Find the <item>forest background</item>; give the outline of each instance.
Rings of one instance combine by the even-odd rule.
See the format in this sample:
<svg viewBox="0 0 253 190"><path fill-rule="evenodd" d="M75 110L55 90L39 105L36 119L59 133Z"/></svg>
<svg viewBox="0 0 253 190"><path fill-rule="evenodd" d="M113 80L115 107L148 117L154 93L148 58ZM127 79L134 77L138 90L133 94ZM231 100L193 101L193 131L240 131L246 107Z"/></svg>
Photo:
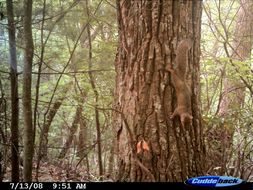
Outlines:
<svg viewBox="0 0 253 190"><path fill-rule="evenodd" d="M4 1L0 0L0 7L1 18L0 25L0 156L0 181L34 180L43 181L98 181L102 180L117 181L134 181L132 177L126 176L122 177L118 150L117 145L119 129L115 125L115 90L115 85L120 85L120 80L116 78L115 63L119 41L119 21L117 11L119 4L112 0L44 0ZM253 4L251 0L207 0L202 2L201 27L199 75L201 124L204 147L205 167L201 173L208 175L231 175L253 182L253 75L252 54L253 32ZM146 170L149 166L143 158L143 164L139 164L142 177L135 177L137 181L179 181L191 174L192 169L188 169L188 174L182 174L183 166L179 166L169 176L153 175ZM180 154L178 158L170 156L168 163L180 163ZM145 147L142 143L142 151L150 151L150 144ZM135 143L141 142L145 144L150 139L140 140ZM177 145L172 151L182 151ZM181 133L191 139L190 133ZM158 1L162 4L167 1Z"/></svg>

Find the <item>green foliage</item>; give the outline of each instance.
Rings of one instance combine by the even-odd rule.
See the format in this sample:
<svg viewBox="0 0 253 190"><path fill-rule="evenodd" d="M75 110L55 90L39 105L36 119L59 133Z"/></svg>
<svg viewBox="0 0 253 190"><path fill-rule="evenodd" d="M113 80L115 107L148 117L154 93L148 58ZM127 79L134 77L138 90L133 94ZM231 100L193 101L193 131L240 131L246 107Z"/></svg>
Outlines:
<svg viewBox="0 0 253 190"><path fill-rule="evenodd" d="M113 0L102 1L98 0L89 1L90 6L86 8L86 1L46 0L45 11L43 5L45 0L35 0L33 6L33 34L35 49L33 68L33 86L32 90L33 108L35 104L36 86L39 68L42 63L39 90L39 96L37 114L36 137L36 146L38 146L42 127L48 116L48 112L57 100L63 99L62 103L51 124L48 137L49 157L53 159L58 156L61 149L68 136L76 111L77 106L81 104L83 109L82 116L86 122L87 134L86 143L91 147L87 150L92 160L96 155L96 144L95 97L88 73L89 69L89 48L87 28L88 23L91 31L92 71L98 94L98 104L102 134L102 148L105 156L110 149L111 142L114 136L112 129L112 112L111 112L115 82L115 74L114 65L117 42L117 30L116 13ZM225 125L227 131L233 133L233 148L240 145L244 146L246 154L252 150L248 144L252 142L253 130L253 109L252 93L243 82L244 94L244 100L241 106L231 106L225 118L219 115L220 104L223 97L226 79L233 84L243 80L252 87L253 76L250 67L251 59L240 61L232 56L233 49L234 33L236 29L236 16L239 6L238 1L204 1L204 9L202 19L202 33L201 46L202 50L201 65L201 102L204 125L206 132L214 128L222 131ZM0 79L2 83L2 90L7 101L8 126L10 122L10 103L9 58L7 23L6 18L0 22L0 39L5 39L0 41ZM23 117L22 106L22 81L23 59L23 8L22 1L14 1L15 17L17 31L17 51L19 79L20 113L20 143L22 146ZM73 156L77 163L79 158L75 156L76 148L74 143L67 156ZM78 131L74 138L75 143L78 142ZM96 172L96 163L90 169ZM10 139L10 131L8 127L7 135ZM220 141L216 139L214 145L218 145ZM91 16L88 19L87 8ZM233 93L230 98L236 98ZM227 51L223 48L226 44ZM43 22L43 12L45 12L44 18ZM237 155L233 155L234 160Z"/></svg>
<svg viewBox="0 0 253 190"><path fill-rule="evenodd" d="M201 83L201 94L203 121L205 129L206 142L208 149L208 155L212 157L215 161L210 165L226 166L227 172L230 172L227 168L231 167L236 170L241 171L248 167L248 163L252 157L252 145L253 140L252 119L253 108L252 93L252 76L250 56L246 57L242 55L243 59L239 60L238 56L233 47L239 42L243 43L239 37L235 35L241 30L237 27L238 11L240 6L237 1L205 1L204 6L202 30L205 31L202 36ZM247 38L252 40L252 36L244 36L241 33L241 38ZM237 47L240 55L240 48ZM235 164L240 162L240 166ZM240 22L245 22L245 20Z"/></svg>
<svg viewBox="0 0 253 190"><path fill-rule="evenodd" d="M111 138L113 134L110 130L106 130L111 124L111 111L113 96L115 76L114 65L117 41L117 33L116 12L113 6L114 2L94 0L89 3L89 7L87 7L85 1L68 1L62 0L58 1L46 0L45 10L43 6L45 0L39 0L34 2L33 7L33 35L35 50L33 67L32 84L33 109L35 104L36 86L38 75L38 70L41 64L41 71L39 89L39 96L37 112L36 139L36 146L39 145L41 131L50 111L56 101L63 99L61 106L57 112L50 126L48 139L49 153L49 158L57 157L69 133L69 130L74 119L77 106L83 102L83 116L87 123L88 139L84 139L91 148L89 154L93 156L97 153L92 144L96 141L94 90L93 92L88 74L89 68L88 63L89 53L89 48L87 30L87 24L90 24L92 45L92 71L98 93L98 108L104 108L100 110L100 119L102 134L102 142L103 152L110 151ZM18 70L22 73L23 66L23 25L22 21L23 9L22 1L15 1L14 5L15 11L15 18L17 26L17 46ZM9 67L8 60L9 54L7 41L1 41L0 46L1 56L0 71L9 72ZM3 84L3 90L8 101L8 117L10 118L9 112L10 106L10 94L8 73L4 74L0 73L0 78ZM6 24L6 20L2 20L0 27L0 31L4 31L3 38L8 40L7 31L4 24ZM20 128L21 138L23 133L22 101L20 102ZM20 99L22 100L22 74L19 76L19 87ZM75 142L71 147L70 155L75 153L74 148ZM90 15L90 20L87 16L87 8L89 9ZM78 142L78 132L73 141ZM45 12L45 19L43 23L43 12ZM66 93L66 89L70 84L71 86ZM94 166L92 170L96 171L98 169ZM22 138L20 143L22 146Z"/></svg>

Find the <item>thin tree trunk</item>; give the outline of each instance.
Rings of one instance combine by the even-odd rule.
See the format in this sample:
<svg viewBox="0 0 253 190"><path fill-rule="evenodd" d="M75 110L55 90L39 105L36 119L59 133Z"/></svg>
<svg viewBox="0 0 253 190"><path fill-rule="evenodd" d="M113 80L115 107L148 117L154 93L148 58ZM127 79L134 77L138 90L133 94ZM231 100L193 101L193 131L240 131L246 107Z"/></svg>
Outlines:
<svg viewBox="0 0 253 190"><path fill-rule="evenodd" d="M40 167L40 161L42 160L46 161L48 158L47 159L48 143L48 135L49 129L54 118L54 117L59 109L61 105L63 100L58 100L54 103L53 107L50 110L47 117L46 122L43 126L42 129L40 136L40 139L38 153L37 163L36 170L36 177L35 177L38 182L39 169Z"/></svg>
<svg viewBox="0 0 253 190"><path fill-rule="evenodd" d="M83 158L87 156L87 149L88 145L87 147L88 142L87 135L87 127L86 122L82 115L80 115L79 122L80 126L79 129L78 146L77 151L78 149L77 156L79 157L83 159Z"/></svg>
<svg viewBox="0 0 253 190"><path fill-rule="evenodd" d="M19 181L19 128L19 109L18 88L18 83L17 66L16 45L16 40L15 33L16 35L15 24L14 19L13 4L12 0L6 0L7 8L8 23L9 39L10 64L11 87L11 152L12 156L11 161L12 171L11 169L12 175L12 181L16 182Z"/></svg>
<svg viewBox="0 0 253 190"><path fill-rule="evenodd" d="M46 0L44 0L43 5L42 23L41 24L41 48L40 61L38 65L38 72L36 86L35 101L33 117L34 116L33 124L34 134L34 142L35 140L36 129L37 121L37 113L39 97L40 88L41 74L42 67L43 63L44 55L45 46L44 41L44 21L46 9Z"/></svg>
<svg viewBox="0 0 253 190"><path fill-rule="evenodd" d="M50 128L52 122L62 103L66 97L67 94L69 90L72 86L72 82L68 84L67 84L65 88L64 88L62 92L63 96L58 99L53 105L53 106L49 111L47 117L46 122L43 124L41 133L40 138L39 152L40 156L38 156L40 159L45 160L47 159L47 153L48 139L48 135Z"/></svg>
<svg viewBox="0 0 253 190"><path fill-rule="evenodd" d="M89 160L88 153L89 153L88 149L89 145L88 134L88 127L86 123L86 121L81 112L79 120L80 127L79 125L79 137L77 151L78 149L77 155L80 159L80 163L83 159L86 167L86 172L89 173Z"/></svg>
<svg viewBox="0 0 253 190"><path fill-rule="evenodd" d="M82 111L82 104L78 106L76 110L75 116L70 129L69 135L66 142L65 141L64 147L60 153L58 157L60 159L64 158L66 154L72 143L74 136L74 135L76 132L78 128L78 125L79 121Z"/></svg>
<svg viewBox="0 0 253 190"><path fill-rule="evenodd" d="M62 102L64 98L60 98L62 99L58 100L54 103L47 116L47 119L42 128L41 135L41 147L41 157L39 157L43 160L47 160L47 153L48 139L48 135L51 124L55 116L59 109L62 104Z"/></svg>
<svg viewBox="0 0 253 190"><path fill-rule="evenodd" d="M0 182L4 181L3 180L3 175L4 177L2 164L3 157L1 151L0 153Z"/></svg>
<svg viewBox="0 0 253 190"><path fill-rule="evenodd" d="M113 171L114 167L114 163L115 153L115 149L116 139L112 141L111 146L109 158L108 163L107 178L112 179L115 177L113 172L115 171Z"/></svg>
<svg viewBox="0 0 253 190"><path fill-rule="evenodd" d="M2 82L0 77L0 123L1 121L0 125L2 126L0 129L0 143L6 144L7 142L7 136L6 138L7 132L7 119L8 121L7 114L7 102L4 96L4 94ZM0 149L0 181L2 181L7 167L7 162L8 156L7 151L8 153L8 147L6 146L1 146Z"/></svg>
<svg viewBox="0 0 253 190"><path fill-rule="evenodd" d="M92 72L88 72L90 80L91 85L94 93L95 99L95 118L97 137L98 157L99 175L101 178L103 175L103 169L102 158L101 139L101 128L99 119L98 100L98 90L97 92L95 81ZM89 58L88 62L89 66L89 71L93 70L92 69L92 47L91 36L90 27L90 23L88 23L87 26L88 41L89 47ZM90 16L88 0L86 0L86 6L88 19L89 21Z"/></svg>
<svg viewBox="0 0 253 190"><path fill-rule="evenodd" d="M32 181L32 169L34 149L34 133L32 119L32 111L31 92L32 76L31 71L32 73L33 54L34 48L33 44L32 31L32 7L33 1L31 0L24 0L24 33L25 53L24 58L23 81L23 101L24 123L24 156L23 160L24 166L23 173L24 181Z"/></svg>

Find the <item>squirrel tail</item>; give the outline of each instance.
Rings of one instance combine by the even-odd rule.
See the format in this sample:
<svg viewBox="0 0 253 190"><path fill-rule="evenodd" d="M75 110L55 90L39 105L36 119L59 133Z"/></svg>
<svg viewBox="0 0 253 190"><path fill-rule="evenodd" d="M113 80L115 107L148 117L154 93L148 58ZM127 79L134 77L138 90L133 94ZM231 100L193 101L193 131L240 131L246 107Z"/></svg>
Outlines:
<svg viewBox="0 0 253 190"><path fill-rule="evenodd" d="M192 46L192 41L189 39L182 39L184 40L180 41L177 47L176 52L176 64L175 62L176 69L180 76L184 76L183 77L184 80L187 72L188 62L188 52Z"/></svg>

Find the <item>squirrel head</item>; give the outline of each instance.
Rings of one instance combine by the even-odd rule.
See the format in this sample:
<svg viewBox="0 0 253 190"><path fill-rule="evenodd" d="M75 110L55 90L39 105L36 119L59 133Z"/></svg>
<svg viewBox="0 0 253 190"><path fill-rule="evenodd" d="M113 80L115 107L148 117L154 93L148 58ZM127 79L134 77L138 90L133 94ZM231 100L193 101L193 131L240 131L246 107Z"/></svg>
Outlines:
<svg viewBox="0 0 253 190"><path fill-rule="evenodd" d="M192 40L188 38L189 39L184 39L180 41L177 47L177 49L178 51L183 50L187 51L191 48L193 44L192 45Z"/></svg>
<svg viewBox="0 0 253 190"><path fill-rule="evenodd" d="M185 126L185 124L193 125L192 124L192 119L193 119L192 115L188 114L190 113L184 112L186 113L182 113L180 116L180 120L183 127Z"/></svg>

